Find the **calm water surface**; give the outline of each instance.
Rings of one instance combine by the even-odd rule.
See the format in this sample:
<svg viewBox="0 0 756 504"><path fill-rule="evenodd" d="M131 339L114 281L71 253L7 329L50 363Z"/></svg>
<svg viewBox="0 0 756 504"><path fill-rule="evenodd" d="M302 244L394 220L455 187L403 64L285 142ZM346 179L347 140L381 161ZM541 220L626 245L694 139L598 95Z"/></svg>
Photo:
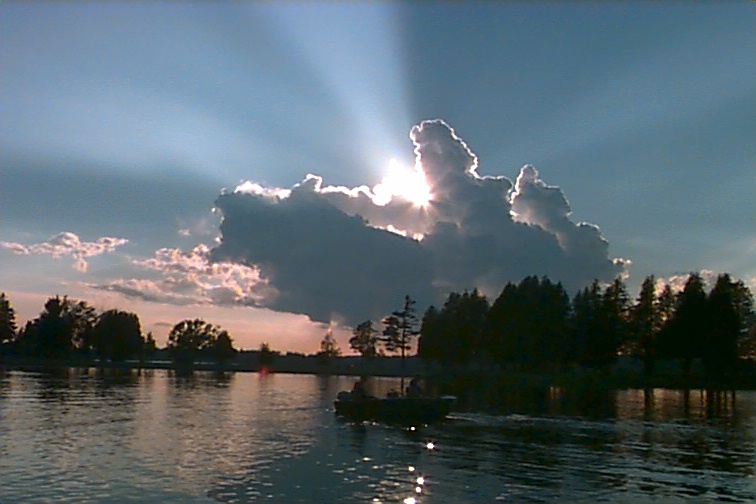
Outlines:
<svg viewBox="0 0 756 504"><path fill-rule="evenodd" d="M635 390L598 394L570 394L557 390L534 393L514 392L505 412L494 414L455 413L445 424L414 430L377 424L355 424L335 419L331 402L339 391L351 387L353 378L274 374L269 375L196 373L190 377L177 377L167 371L106 373L75 369L53 372L0 371L0 503L256 503L321 502L366 503L607 502L611 503L756 502L756 392L738 392L734 399L697 391ZM394 381L386 379L373 382L376 393L396 386Z"/></svg>

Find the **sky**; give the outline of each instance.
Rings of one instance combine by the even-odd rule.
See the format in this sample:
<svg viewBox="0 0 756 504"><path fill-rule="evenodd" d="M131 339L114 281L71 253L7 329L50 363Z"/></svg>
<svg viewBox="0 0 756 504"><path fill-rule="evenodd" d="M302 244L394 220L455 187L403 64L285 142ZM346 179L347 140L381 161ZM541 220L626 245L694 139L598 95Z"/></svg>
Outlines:
<svg viewBox="0 0 756 504"><path fill-rule="evenodd" d="M595 279L625 278L633 297L646 274L664 279L695 271L726 272L756 287L756 7L750 2L16 2L0 3L0 291L5 291L21 323L38 315L47 297L57 294L85 300L97 308L134 311L162 345L171 326L186 318L201 318L229 330L238 348L257 348L263 340L279 351L314 352L330 327L345 352L351 326L399 310L406 294L417 300L420 316L429 304L441 305L449 292L479 288L493 301L505 284L533 274L562 281L570 294Z"/></svg>

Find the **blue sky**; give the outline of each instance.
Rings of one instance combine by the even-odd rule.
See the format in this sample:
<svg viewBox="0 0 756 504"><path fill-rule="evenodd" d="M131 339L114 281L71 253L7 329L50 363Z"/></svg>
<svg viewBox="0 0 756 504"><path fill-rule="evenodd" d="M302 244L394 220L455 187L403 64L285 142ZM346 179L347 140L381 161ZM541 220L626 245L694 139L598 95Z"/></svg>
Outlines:
<svg viewBox="0 0 756 504"><path fill-rule="evenodd" d="M482 286L495 295L499 283L525 273L563 275L567 264L583 273L566 282L625 271L632 293L647 273L663 278L691 271L726 271L754 286L756 282L756 64L756 10L751 2L485 2L481 3L113 2L6 2L0 6L0 181L0 290L7 292L22 321L37 315L46 297L58 293L139 313L145 330L162 335L178 320L199 315L230 330L241 347L254 348L264 339L275 348L313 351L330 321L345 326L358 318L392 310L385 298L395 291L396 305L407 291L427 304L449 290ZM420 137L444 152L475 160L475 175L466 172L454 186L441 182L451 158L437 159L437 198L428 209L404 208L401 194L385 207L347 191L364 185L369 192L389 174L391 160L410 171ZM425 128L412 143L410 129L428 119L442 119L454 130ZM247 180L259 189L218 200ZM422 242L397 238L390 230L426 235ZM506 192L521 180L518 204ZM293 196L275 199L274 192L294 188ZM368 220L369 230L354 224L355 214ZM521 210L515 226L508 215L511 208ZM613 269L614 257L632 261ZM343 343L349 329L336 329Z"/></svg>

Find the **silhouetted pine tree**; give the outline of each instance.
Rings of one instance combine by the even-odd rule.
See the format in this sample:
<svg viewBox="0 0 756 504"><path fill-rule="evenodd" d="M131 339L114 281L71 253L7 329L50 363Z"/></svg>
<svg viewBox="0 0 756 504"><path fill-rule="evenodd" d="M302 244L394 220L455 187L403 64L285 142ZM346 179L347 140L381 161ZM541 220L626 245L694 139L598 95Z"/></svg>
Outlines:
<svg viewBox="0 0 756 504"><path fill-rule="evenodd" d="M17 335L17 329L15 311L4 292L0 293L0 345L8 344L14 341Z"/></svg>
<svg viewBox="0 0 756 504"><path fill-rule="evenodd" d="M540 279L534 276L524 278L516 287L509 283L490 308L487 319L488 333L488 343L491 344L492 354L497 361L505 363L514 363L530 367L537 367L545 365L559 365L566 359L564 350L570 309L569 299L561 283L554 283L546 277Z"/></svg>
<svg viewBox="0 0 756 504"><path fill-rule="evenodd" d="M462 294L454 292L450 293L442 309L438 310L432 306L428 308L423 318L418 346L418 353L422 358L435 360L450 364L466 364L472 361L488 360L484 356L490 353L485 340L485 319L489 308L486 298L476 289L471 293L466 291Z"/></svg>
<svg viewBox="0 0 756 504"><path fill-rule="evenodd" d="M435 306L431 305L426 310L421 322L420 335L418 341L418 355L424 359L442 362L447 360L450 356L446 345L444 328L441 313Z"/></svg>
<svg viewBox="0 0 756 504"><path fill-rule="evenodd" d="M599 322L599 314L602 296L598 281L594 280L591 285L581 290L573 297L572 304L571 329L571 344L567 347L573 351L572 359L584 365L594 366L598 364L597 355L601 353L599 349L602 337Z"/></svg>
<svg viewBox="0 0 756 504"><path fill-rule="evenodd" d="M628 336L628 316L630 304L625 284L621 279L617 278L607 286L602 295L599 313L599 325L602 336L596 347L597 352L595 362L599 365L612 365L616 360L619 349L626 343Z"/></svg>
<svg viewBox="0 0 756 504"><path fill-rule="evenodd" d="M382 321L385 326L383 333L382 341L387 351L393 353L399 351L403 361L404 361L407 352L411 347L411 342L420 332L418 329L418 322L415 309L416 301L406 294L402 310L395 311Z"/></svg>
<svg viewBox="0 0 756 504"><path fill-rule="evenodd" d="M645 374L649 376L653 373L657 354L656 347L656 337L661 327L661 320L654 276L646 276L643 282L636 302L630 312L629 328L632 343L628 347L631 354L640 357L643 361Z"/></svg>
<svg viewBox="0 0 756 504"><path fill-rule="evenodd" d="M708 329L706 321L707 299L702 278L698 273L691 273L683 289L677 296L674 313L659 336L659 354L665 357L678 358L683 359L683 368L686 375L689 373L692 360L702 356L704 343Z"/></svg>
<svg viewBox="0 0 756 504"><path fill-rule="evenodd" d="M521 307L521 303L518 299L518 287L514 283L508 282L491 305L486 318L486 326L487 334L486 341L488 350L496 362L503 363L515 363L518 350L516 333L519 329L519 318L517 314Z"/></svg>
<svg viewBox="0 0 756 504"><path fill-rule="evenodd" d="M707 299L706 320L704 324L707 329L703 344L703 362L708 374L720 378L734 368L738 355L739 341L747 331L749 317L752 312L753 299L747 287L740 281L734 282L728 274L720 274Z"/></svg>

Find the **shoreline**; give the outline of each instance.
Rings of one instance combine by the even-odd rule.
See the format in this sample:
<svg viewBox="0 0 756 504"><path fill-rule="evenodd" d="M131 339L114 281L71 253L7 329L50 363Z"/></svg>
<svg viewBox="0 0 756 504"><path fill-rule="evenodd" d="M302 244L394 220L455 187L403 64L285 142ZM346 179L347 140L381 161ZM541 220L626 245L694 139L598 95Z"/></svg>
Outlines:
<svg viewBox="0 0 756 504"><path fill-rule="evenodd" d="M64 360L52 359L35 359L4 356L0 361L0 370L35 370L77 368L90 368L106 370L152 370L157 369L185 373L196 371L210 372L273 373L349 376L365 376L406 378L421 374L437 392L463 396L472 391L490 395L502 390L559 388L569 390L667 389L682 390L756 391L756 363L744 363L742 371L723 378L706 377L700 372L686 374L668 369L648 377L636 372L618 370L574 369L551 372L537 372L515 369L454 369L442 368L435 363L427 363L415 357L408 358L404 366L393 357L364 361L358 357L341 357L324 362L313 356L278 356L271 364L262 364L252 359L238 359L233 362L223 363L200 361L190 366L178 365L166 360L148 360L117 362L100 362L94 359L72 358Z"/></svg>

